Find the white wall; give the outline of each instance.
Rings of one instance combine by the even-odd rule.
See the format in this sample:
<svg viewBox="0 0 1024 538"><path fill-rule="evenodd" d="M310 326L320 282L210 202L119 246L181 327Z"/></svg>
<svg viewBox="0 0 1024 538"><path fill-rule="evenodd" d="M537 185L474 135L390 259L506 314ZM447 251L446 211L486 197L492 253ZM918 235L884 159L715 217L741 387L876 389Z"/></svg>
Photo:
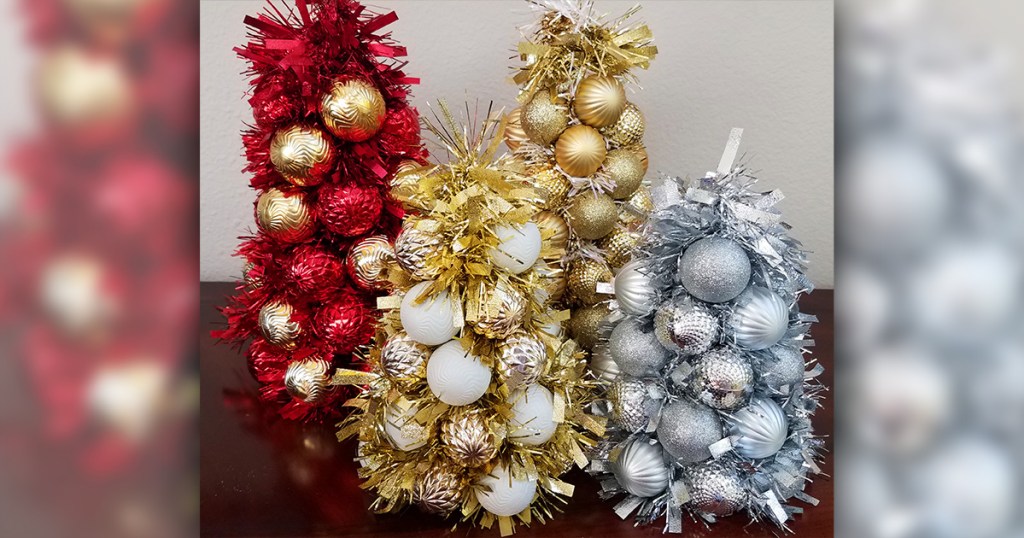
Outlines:
<svg viewBox="0 0 1024 538"><path fill-rule="evenodd" d="M645 138L652 169L682 176L699 176L716 166L731 126L746 128L743 145L755 170L760 170L762 189L779 188L788 196L781 205L794 234L812 251L810 276L819 287L833 287L833 9L831 1L708 1L647 1L640 13L653 31L660 52L649 71L639 73L643 91L631 97L645 113L649 124ZM255 194L246 187L239 129L251 117L245 99L244 65L230 49L244 42L243 16L261 10L264 0L202 0L201 5L201 161L202 167L201 279L218 281L233 280L240 272L241 261L231 257L239 235L254 227L251 208ZM509 80L511 60L519 35L515 27L532 19L524 0L457 1L417 0L379 1L373 4L396 10L400 20L391 27L396 38L409 49L407 73L423 78L415 91L414 103L423 111L427 102L443 97L456 104L468 99L514 107L515 87ZM617 14L634 5L633 1L596 0L599 11Z"/></svg>

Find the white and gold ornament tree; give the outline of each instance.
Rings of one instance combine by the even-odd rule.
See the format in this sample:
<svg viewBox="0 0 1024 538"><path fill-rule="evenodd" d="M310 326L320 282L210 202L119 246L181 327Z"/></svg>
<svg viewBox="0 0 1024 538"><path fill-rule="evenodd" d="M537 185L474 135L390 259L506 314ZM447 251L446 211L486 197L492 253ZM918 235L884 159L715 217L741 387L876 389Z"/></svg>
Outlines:
<svg viewBox="0 0 1024 538"><path fill-rule="evenodd" d="M649 164L643 141L646 123L642 111L628 99L629 91L636 85L635 70L647 68L657 52L649 27L631 22L639 6L612 20L595 13L591 0L530 0L539 19L523 29L524 39L517 48L522 64L513 77L519 88L519 107L509 112L505 141L532 181L546 196L541 205L544 212L538 222L564 241L567 254L559 261L548 260L547 270L565 283L555 289L553 299L572 306L572 317L567 325L570 333L583 349L592 350L597 343L599 322L609 313L612 274L627 263L640 238L639 229L652 207L650 192L643 182Z"/></svg>
<svg viewBox="0 0 1024 538"><path fill-rule="evenodd" d="M816 502L802 491L817 467L822 441L813 434L811 420L823 388L815 379L822 369L803 357L812 343L807 332L815 317L798 312L797 299L813 288L805 275L806 255L775 207L783 196L777 191L762 193L751 190L756 180L743 165L733 166L742 130L734 129L717 171L689 184L671 177L652 189L656 208L646 226L637 258L620 270L614 281L616 310L606 321L602 377L611 382L605 403L611 419L608 438L603 440L589 470L602 481L602 497L619 499L614 511L623 519L634 513L638 522L648 524L665 517L665 531L681 533L684 516L707 523L744 511L754 520L768 520L782 527L801 508L792 501Z"/></svg>
<svg viewBox="0 0 1024 538"><path fill-rule="evenodd" d="M585 360L573 341L563 338L558 322L568 315L550 309L549 274L534 267L541 258L562 256L562 247L537 225L541 195L507 158L495 159L505 124L490 114L479 132L458 124L442 101L439 125L427 125L449 157L447 164L404 168L393 184L393 194L409 210L394 246L396 263L387 271L395 293L378 301L383 312L374 347L367 357L369 372L342 370L336 376L340 382L364 386L360 396L345 403L356 410L342 425L339 438L358 436L363 487L377 495L371 507L385 513L412 504L429 513L455 516L490 528L496 522L502 535L512 534L516 524L543 523L573 492L573 487L558 478L573 466L586 467L586 457L604 431L605 418L587 414L595 387L585 379Z"/></svg>

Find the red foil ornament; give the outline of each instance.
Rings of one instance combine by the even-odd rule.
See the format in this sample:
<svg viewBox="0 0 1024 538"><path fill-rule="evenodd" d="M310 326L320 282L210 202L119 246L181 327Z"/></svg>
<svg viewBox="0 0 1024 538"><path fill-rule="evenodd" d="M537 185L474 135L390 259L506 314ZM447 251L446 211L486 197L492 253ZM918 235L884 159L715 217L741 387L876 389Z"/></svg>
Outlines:
<svg viewBox="0 0 1024 538"><path fill-rule="evenodd" d="M336 289L344 284L345 265L343 260L323 246L310 244L298 245L292 252L287 269L288 280L300 291L307 294L320 295Z"/></svg>
<svg viewBox="0 0 1024 538"><path fill-rule="evenodd" d="M315 316L314 323L317 336L333 349L334 353L343 354L352 353L358 346L368 343L372 337L375 326L375 311L365 302L353 294L345 293L337 296L322 306Z"/></svg>
<svg viewBox="0 0 1024 538"><path fill-rule="evenodd" d="M351 184L330 184L319 188L316 209L320 221L329 231L345 237L353 237L365 234L374 228L380 218L383 202L378 188Z"/></svg>

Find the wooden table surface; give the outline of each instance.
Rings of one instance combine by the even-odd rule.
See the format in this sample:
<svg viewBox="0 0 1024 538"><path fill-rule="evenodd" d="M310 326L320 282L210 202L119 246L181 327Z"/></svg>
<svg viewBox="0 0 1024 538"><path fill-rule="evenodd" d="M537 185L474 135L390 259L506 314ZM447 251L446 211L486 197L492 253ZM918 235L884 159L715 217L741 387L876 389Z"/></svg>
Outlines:
<svg viewBox="0 0 1024 538"><path fill-rule="evenodd" d="M201 531L203 536L334 536L361 537L500 536L496 527L486 531L461 524L453 531L454 520L445 520L410 509L395 515L375 515L366 510L371 498L358 488L353 442L337 443L332 427L302 426L276 419L254 402L256 384L249 374L241 351L212 339L208 331L224 324L216 308L232 290L233 284L203 282L201 289ZM597 482L576 468L564 479L576 486L576 492L563 511L545 525L517 526L516 537L555 536L560 538L620 536L649 537L662 536L661 526L633 527L632 519L620 520L611 510L613 504L597 497ZM820 289L801 300L802 311L818 315L820 322L812 328L816 356L826 369L820 380L832 388L833 350L833 291ZM817 507L809 507L790 524L797 537L824 537L833 535L833 489L830 479L819 475L806 491L821 502ZM782 534L772 526L750 525L743 515L723 519L709 529L699 523L684 520L684 537L776 536ZM828 437L824 473L832 475L833 404L830 392L813 421L817 432Z"/></svg>

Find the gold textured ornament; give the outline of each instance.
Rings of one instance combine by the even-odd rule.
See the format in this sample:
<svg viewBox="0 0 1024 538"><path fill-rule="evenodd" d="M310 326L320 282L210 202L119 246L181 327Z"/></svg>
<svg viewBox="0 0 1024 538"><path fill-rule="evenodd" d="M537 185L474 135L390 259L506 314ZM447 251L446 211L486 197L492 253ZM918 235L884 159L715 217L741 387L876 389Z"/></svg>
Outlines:
<svg viewBox="0 0 1024 538"><path fill-rule="evenodd" d="M619 216L619 222L623 224L626 228L632 231L637 231L643 224L647 220L647 216L654 210L654 205L648 188L642 186L625 200L620 209Z"/></svg>
<svg viewBox="0 0 1024 538"><path fill-rule="evenodd" d="M624 87L612 77L594 75L583 79L577 88L574 100L574 109L577 116L582 122L593 127L600 128L612 125L619 117L627 103Z"/></svg>
<svg viewBox="0 0 1024 538"><path fill-rule="evenodd" d="M620 146L628 146L638 144L642 141L646 125L644 117L641 111L633 103L628 103L615 123L601 131L611 141Z"/></svg>
<svg viewBox="0 0 1024 538"><path fill-rule="evenodd" d="M567 128L569 116L565 100L554 96L547 89L538 91L528 103L523 106L520 116L520 122L524 132L532 142L544 146L551 145Z"/></svg>
<svg viewBox="0 0 1024 538"><path fill-rule="evenodd" d="M337 137L350 142L362 142L374 136L380 128L386 116L386 105L383 97L376 87L366 81L358 79L334 80L330 90L321 98L320 111L324 123L328 130Z"/></svg>
<svg viewBox="0 0 1024 538"><path fill-rule="evenodd" d="M323 176L330 171L333 157L332 145L323 132L316 128L298 125L276 131L271 141L270 150L270 158L275 169L292 184L301 187L317 185L322 182Z"/></svg>
<svg viewBox="0 0 1024 538"><path fill-rule="evenodd" d="M246 291L254 291L263 286L263 280L262 276L255 273L256 266L251 261L247 261L243 267L242 276Z"/></svg>
<svg viewBox="0 0 1024 538"><path fill-rule="evenodd" d="M294 398L309 404L315 405L323 403L327 396L334 388L330 383L332 373L330 363L322 358L316 357L292 362L288 365L285 375L284 382L287 392Z"/></svg>
<svg viewBox="0 0 1024 538"><path fill-rule="evenodd" d="M605 139L598 130L586 125L575 125L565 130L559 138L555 146L555 157L558 164L565 172L574 177L586 177L592 175L599 169L607 154Z"/></svg>
<svg viewBox="0 0 1024 538"><path fill-rule="evenodd" d="M399 332L387 340L381 351L380 362L384 373L391 379L400 383L409 383L424 379L426 364L430 354L430 347L415 341L405 332Z"/></svg>
<svg viewBox="0 0 1024 538"><path fill-rule="evenodd" d="M421 474L416 475L412 493L413 501L422 510L426 512L441 515L447 515L456 509L460 504L464 487L457 473L445 466L432 466Z"/></svg>
<svg viewBox="0 0 1024 538"><path fill-rule="evenodd" d="M516 151L525 141L530 140L522 126L521 118L522 108L520 107L511 111L507 116L506 128L504 132L504 138L506 145L511 151Z"/></svg>
<svg viewBox="0 0 1024 538"><path fill-rule="evenodd" d="M543 211L533 218L548 246L558 251L564 252L568 246L569 236L569 229L567 224L563 218L557 214L551 211Z"/></svg>
<svg viewBox="0 0 1024 538"><path fill-rule="evenodd" d="M558 170L550 163L546 163L527 170L527 174L532 180L534 186L544 191L547 197L541 208L546 210L561 208L565 203L572 186L571 182Z"/></svg>
<svg viewBox="0 0 1024 538"><path fill-rule="evenodd" d="M612 273L608 266L601 262L587 258L582 258L573 261L569 266L568 273L568 292L575 303L585 306L589 306L611 297L597 293L597 284L611 281L613 277Z"/></svg>
<svg viewBox="0 0 1024 538"><path fill-rule="evenodd" d="M583 349L593 350L600 340L601 334L601 323L611 313L607 302L595 305L585 307L574 310L567 326L570 335Z"/></svg>
<svg viewBox="0 0 1024 538"><path fill-rule="evenodd" d="M605 259L610 266L616 269L621 267L630 261L633 253L640 241L641 235L622 226L616 226L612 231L598 242L598 247L602 249L605 253Z"/></svg>
<svg viewBox="0 0 1024 538"><path fill-rule="evenodd" d="M527 311L527 299L514 288L505 281L499 279L493 288L481 290L479 299L480 311L473 327L476 332L488 338L506 338L521 327Z"/></svg>
<svg viewBox="0 0 1024 538"><path fill-rule="evenodd" d="M395 254L398 264L415 278L419 280L429 280L440 274L442 268L435 260L441 250L441 237L434 233L407 226L402 231L397 238L395 244Z"/></svg>
<svg viewBox="0 0 1024 538"><path fill-rule="evenodd" d="M390 186L393 197L409 207L428 211L432 206L432 202L420 191L420 183L437 168L433 166L423 166L412 160L405 160L399 164L390 182Z"/></svg>
<svg viewBox="0 0 1024 538"><path fill-rule="evenodd" d="M305 196L300 192L284 192L276 188L272 188L260 195L257 203L256 214L259 227L266 233L276 239L287 242L301 242L311 237L315 229L315 222L305 201Z"/></svg>
<svg viewBox="0 0 1024 538"><path fill-rule="evenodd" d="M498 438L488 426L488 421L483 409L463 409L453 413L442 426L440 438L449 457L463 467L474 468L483 466L490 462L498 454Z"/></svg>
<svg viewBox="0 0 1024 538"><path fill-rule="evenodd" d="M512 389L535 383L542 377L547 360L547 350L544 344L538 338L524 332L517 332L498 344L497 368L500 378Z"/></svg>
<svg viewBox="0 0 1024 538"><path fill-rule="evenodd" d="M259 326L266 340L273 344L288 350L295 349L298 344L298 339L301 333L301 325L292 319L293 308L288 302L270 301L261 308L259 314Z"/></svg>
<svg viewBox="0 0 1024 538"><path fill-rule="evenodd" d="M570 226L576 235L587 240L596 240L608 234L613 228L618 216L617 209L613 200L606 194L583 193L573 199L567 211Z"/></svg>
<svg viewBox="0 0 1024 538"><path fill-rule="evenodd" d="M388 279L388 268L395 260L395 252L387 237L382 235L375 235L361 240L352 247L346 259L348 271L354 283L364 290L384 290L390 287Z"/></svg>
<svg viewBox="0 0 1024 538"><path fill-rule="evenodd" d="M602 167L603 171L615 182L615 187L610 194L615 199L625 199L639 188L644 178L644 168L639 155L629 149L616 149L609 152Z"/></svg>

